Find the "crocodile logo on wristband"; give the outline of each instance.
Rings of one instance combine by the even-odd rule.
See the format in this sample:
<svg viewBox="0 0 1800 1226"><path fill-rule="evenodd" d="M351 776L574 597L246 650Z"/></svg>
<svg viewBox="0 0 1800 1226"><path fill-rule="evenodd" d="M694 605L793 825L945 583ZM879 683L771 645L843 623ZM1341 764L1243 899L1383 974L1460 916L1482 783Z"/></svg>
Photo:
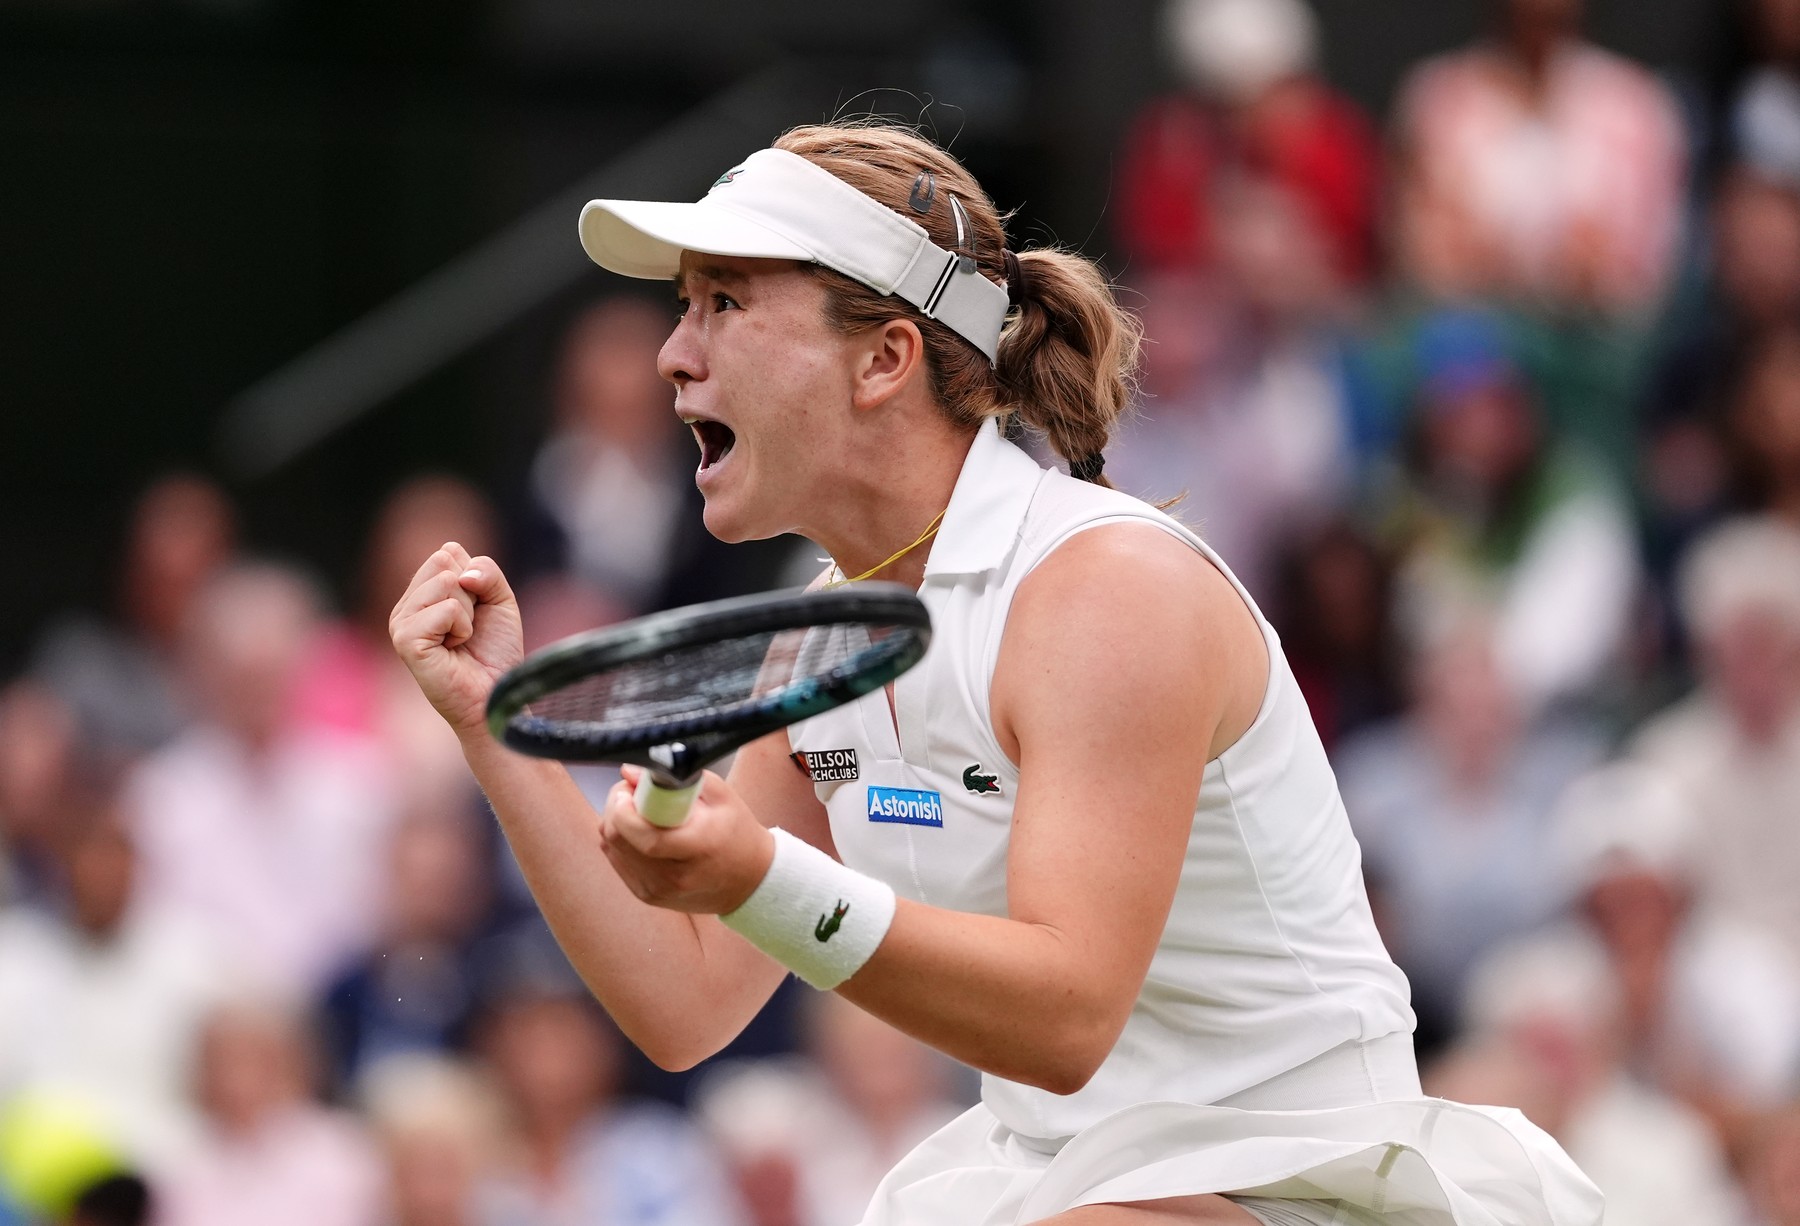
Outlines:
<svg viewBox="0 0 1800 1226"><path fill-rule="evenodd" d="M830 916L821 915L814 929L814 934L817 940L822 943L827 942L838 930L844 916L850 907L840 898Z"/></svg>

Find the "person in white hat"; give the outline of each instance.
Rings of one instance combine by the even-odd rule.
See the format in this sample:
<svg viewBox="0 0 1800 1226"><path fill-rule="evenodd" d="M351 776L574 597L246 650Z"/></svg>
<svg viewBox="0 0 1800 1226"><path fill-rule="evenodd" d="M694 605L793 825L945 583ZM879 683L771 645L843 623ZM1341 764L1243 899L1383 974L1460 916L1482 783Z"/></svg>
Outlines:
<svg viewBox="0 0 1800 1226"><path fill-rule="evenodd" d="M831 552L825 583L876 576L918 589L935 630L925 660L888 689L745 747L725 779L708 774L686 824L666 831L643 822L623 784L595 820L561 767L505 752L484 731L482 706L497 673L519 657L517 607L498 568L449 544L426 562L392 621L397 648L455 729L565 950L624 1031L661 1065L686 1068L729 1042L790 970L983 1072L983 1101L904 1157L878 1188L864 1226L1388 1221L1416 1226L1594 1226L1599 1195L1547 1137L1516 1114L1420 1098L1405 982L1376 937L1352 837L1325 756L1273 631L1218 557L1185 526L1104 481L1104 447L1129 391L1139 333L1093 264L1068 252L1008 250L1000 213L961 164L911 131L875 126L800 127L728 169L700 203L592 202L580 218L583 247L615 272L675 280L682 313L658 361L698 442L707 527L728 541L799 531ZM1044 468L1006 437L1010 425L1041 431L1071 471Z"/></svg>

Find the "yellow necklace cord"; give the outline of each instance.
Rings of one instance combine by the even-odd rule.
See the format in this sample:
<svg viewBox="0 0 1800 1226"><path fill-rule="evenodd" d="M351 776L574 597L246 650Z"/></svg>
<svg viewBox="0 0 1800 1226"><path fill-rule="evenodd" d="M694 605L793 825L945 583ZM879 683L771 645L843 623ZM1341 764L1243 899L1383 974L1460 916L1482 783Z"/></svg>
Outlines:
<svg viewBox="0 0 1800 1226"><path fill-rule="evenodd" d="M933 518L922 533L915 540L872 568L853 578L839 578L822 585L825 590L851 583L866 580L896 562L934 537L940 526L947 507ZM839 575L843 574L833 559L833 572Z"/></svg>

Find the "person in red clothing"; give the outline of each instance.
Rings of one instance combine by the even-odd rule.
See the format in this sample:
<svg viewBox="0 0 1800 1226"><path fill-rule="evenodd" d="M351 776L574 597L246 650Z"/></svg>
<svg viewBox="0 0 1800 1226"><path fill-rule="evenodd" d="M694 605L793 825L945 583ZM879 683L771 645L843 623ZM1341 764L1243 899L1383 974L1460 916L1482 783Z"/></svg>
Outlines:
<svg viewBox="0 0 1800 1226"><path fill-rule="evenodd" d="M1172 0L1165 12L1165 38L1187 87L1153 100L1135 118L1126 136L1118 186L1120 235L1135 274L1153 270L1206 268L1213 259L1212 192L1223 177L1250 175L1291 192L1313 219L1330 250L1335 269L1348 285L1365 283L1375 270L1375 210L1380 150L1374 127L1358 106L1331 88L1316 71L1317 21L1303 0Z"/></svg>

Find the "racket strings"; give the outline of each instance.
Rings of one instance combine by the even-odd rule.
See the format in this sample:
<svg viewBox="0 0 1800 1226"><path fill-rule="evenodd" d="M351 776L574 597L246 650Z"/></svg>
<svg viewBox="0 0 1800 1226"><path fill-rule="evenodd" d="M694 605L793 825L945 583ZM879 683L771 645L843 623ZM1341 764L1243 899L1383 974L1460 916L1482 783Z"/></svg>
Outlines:
<svg viewBox="0 0 1800 1226"><path fill-rule="evenodd" d="M712 715L723 719L744 707L779 701L784 693L850 666L882 636L881 630L858 624L837 624L797 630L767 632L673 649L582 678L532 700L526 710L533 720L580 727L586 732L604 734L613 729L634 729Z"/></svg>

